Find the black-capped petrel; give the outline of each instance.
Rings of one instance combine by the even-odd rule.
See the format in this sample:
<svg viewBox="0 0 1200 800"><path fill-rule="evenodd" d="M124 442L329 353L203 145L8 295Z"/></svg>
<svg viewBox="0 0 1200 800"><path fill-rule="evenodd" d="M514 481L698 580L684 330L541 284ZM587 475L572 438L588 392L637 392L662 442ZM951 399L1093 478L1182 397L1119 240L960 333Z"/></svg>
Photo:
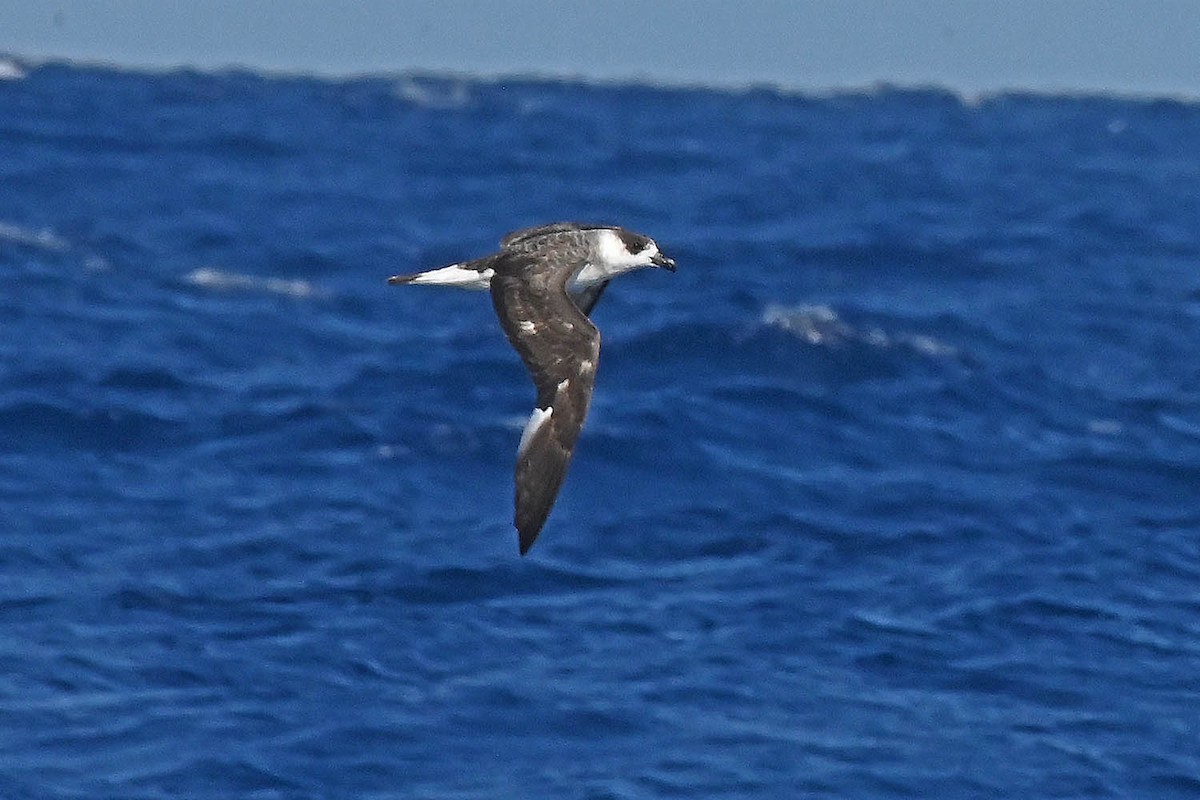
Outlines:
<svg viewBox="0 0 1200 800"><path fill-rule="evenodd" d="M590 404L600 346L600 335L588 316L612 277L643 267L660 267L674 272L676 262L662 253L651 238L614 226L557 223L515 231L502 238L500 251L477 259L409 275L390 277L388 283L441 285L489 291L504 333L532 376L537 392L536 405L520 438L515 469L515 526L518 532L520 553L524 555L537 539L558 494Z"/></svg>

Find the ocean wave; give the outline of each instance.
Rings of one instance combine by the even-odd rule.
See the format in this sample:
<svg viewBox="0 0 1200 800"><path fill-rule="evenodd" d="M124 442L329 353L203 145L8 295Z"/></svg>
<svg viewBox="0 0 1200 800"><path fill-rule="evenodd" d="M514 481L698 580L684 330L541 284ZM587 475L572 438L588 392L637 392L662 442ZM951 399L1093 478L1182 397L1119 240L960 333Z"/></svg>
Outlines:
<svg viewBox="0 0 1200 800"><path fill-rule="evenodd" d="M80 408L49 401L31 400L0 405L0 427L11 441L36 450L59 448L122 451L129 451L161 448L173 442L178 426L175 421L129 407L98 409Z"/></svg>
<svg viewBox="0 0 1200 800"><path fill-rule="evenodd" d="M469 79L436 78L414 75L404 75L396 80L393 86L392 94L396 98L417 106L437 110L450 110L467 108L473 101Z"/></svg>
<svg viewBox="0 0 1200 800"><path fill-rule="evenodd" d="M322 69L299 67L271 67L242 64L155 63L125 64L82 58L40 58L21 55L20 60L7 59L15 80L24 79L31 71L47 65L148 76L184 73L219 76L237 73L266 81L316 80L335 84L365 80L395 80L397 98L430 108L463 108L472 101L471 87L519 83L604 88L642 88L655 90L728 94L764 93L788 97L819 100L849 97L880 97L897 94L940 95L952 98L966 108L975 108L1014 97L1029 97L1073 101L1098 99L1147 103L1166 102L1200 106L1200 93L1179 89L1113 89L1097 87L1059 87L1004 85L980 88L957 87L944 83L914 81L907 83L885 80L816 84L792 84L770 79L730 81L651 77L643 75L592 75L550 71L480 72L438 69L387 70L383 69ZM448 91L430 89L435 82L454 87Z"/></svg>
<svg viewBox="0 0 1200 800"><path fill-rule="evenodd" d="M953 358L959 355L958 349L929 335L904 333L889 333L877 327L863 329L857 328L846 322L831 307L820 305L803 305L795 307L771 305L763 313L761 322L767 326L791 333L815 346L836 347L851 345L864 345L878 350L903 349L932 358Z"/></svg>
<svg viewBox="0 0 1200 800"><path fill-rule="evenodd" d="M0 81L19 81L25 79L28 73L20 63L15 60L7 58L0 58Z"/></svg>
<svg viewBox="0 0 1200 800"><path fill-rule="evenodd" d="M326 292L308 281L299 279L266 278L227 271L212 267L206 267L193 270L185 278L185 282L198 287L218 291L245 291L275 294L300 299L306 299L325 296Z"/></svg>
<svg viewBox="0 0 1200 800"><path fill-rule="evenodd" d="M79 258L82 269L88 272L102 272L111 268L111 262L103 256L75 245L49 228L34 229L17 224L0 221L0 244L9 243L57 255L70 253Z"/></svg>
<svg viewBox="0 0 1200 800"><path fill-rule="evenodd" d="M828 795L918 794L931 783L911 768L988 730L970 761L933 776L932 793L1004 797L1001 787L1059 787L1062 794L1189 796L1200 762L1188 745L1198 629L1200 417L1191 344L1200 334L1193 191L1195 110L1018 98L964 113L947 94L887 94L809 102L764 91L744 95L462 81L472 104L462 111L425 111L392 96L396 78L331 83L261 79L251 74L134 76L21 63L29 79L0 85L18 133L0 265L11 286L1 301L0 490L8 499L0 555L13 585L0 607L11 647L0 682L10 731L0 797L74 796L369 795L398 784L458 796L502 785L523 796L671 789L740 800L761 786L822 787ZM485 298L432 290L390 294L382 280L398 261L435 262L489 249L497 217L531 220L612 215L674 244L681 273L624 277L596 311L604 347L591 413L542 541L522 560L512 526L514 453L536 392ZM1080 752L1114 753L1154 774L1141 783ZM482 757L485 777L465 784L454 765ZM521 740L519 754L488 760L494 743ZM89 253L112 260L109 273L89 274ZM562 744L573 720L585 734Z"/></svg>
<svg viewBox="0 0 1200 800"><path fill-rule="evenodd" d="M35 230L11 223L0 222L0 242L5 241L56 253L66 252L70 247L68 242L47 228Z"/></svg>

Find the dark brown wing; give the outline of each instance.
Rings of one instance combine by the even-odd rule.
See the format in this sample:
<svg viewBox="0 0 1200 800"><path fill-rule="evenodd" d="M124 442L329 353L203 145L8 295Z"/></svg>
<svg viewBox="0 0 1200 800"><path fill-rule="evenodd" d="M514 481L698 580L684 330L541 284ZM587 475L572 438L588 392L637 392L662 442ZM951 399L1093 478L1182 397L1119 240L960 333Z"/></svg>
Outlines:
<svg viewBox="0 0 1200 800"><path fill-rule="evenodd" d="M491 297L504 332L528 369L537 390L537 403L518 452L515 470L515 525L519 533L520 553L525 554L536 539L556 499L589 408L600 347L599 332L566 293L566 283L574 268L569 264L553 264L538 255L506 258L491 280Z"/></svg>
<svg viewBox="0 0 1200 800"><path fill-rule="evenodd" d="M513 231L505 235L501 241L501 247L506 248L526 240L545 235L580 230L592 230L610 227L604 225L569 222L557 222Z"/></svg>

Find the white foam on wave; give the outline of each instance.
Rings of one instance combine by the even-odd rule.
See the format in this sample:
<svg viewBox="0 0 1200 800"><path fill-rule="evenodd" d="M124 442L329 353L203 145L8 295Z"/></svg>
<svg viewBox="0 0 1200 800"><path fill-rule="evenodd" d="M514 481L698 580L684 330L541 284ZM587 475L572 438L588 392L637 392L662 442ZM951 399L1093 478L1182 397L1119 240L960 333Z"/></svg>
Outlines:
<svg viewBox="0 0 1200 800"><path fill-rule="evenodd" d="M436 110L450 110L463 109L469 106L473 99L468 82L461 79L447 79L435 81L408 74L396 80L393 86L392 96L416 106Z"/></svg>
<svg viewBox="0 0 1200 800"><path fill-rule="evenodd" d="M82 260L82 268L89 272L99 272L109 270L112 265L105 257L95 253L90 253L58 235L48 228L34 230L23 226L0 221L0 243L9 242L51 253L60 254L71 252Z"/></svg>
<svg viewBox="0 0 1200 800"><path fill-rule="evenodd" d="M14 60L7 58L0 58L0 81L17 81L25 79L28 73L20 63Z"/></svg>
<svg viewBox="0 0 1200 800"><path fill-rule="evenodd" d="M57 235L49 229L32 230L15 224L0 222L0 241L7 241L36 248L59 253L67 251L70 246L68 242Z"/></svg>
<svg viewBox="0 0 1200 800"><path fill-rule="evenodd" d="M325 294L309 281L298 279L265 278L227 271L212 267L205 267L194 270L184 278L189 284L207 289L219 291L246 291L270 293L300 299L305 299L320 296Z"/></svg>
<svg viewBox="0 0 1200 800"><path fill-rule="evenodd" d="M762 322L768 326L792 333L814 345L843 342L852 337L853 330L839 318L835 311L827 306L816 306L804 305L792 308L771 304L763 313Z"/></svg>
<svg viewBox="0 0 1200 800"><path fill-rule="evenodd" d="M882 350L901 348L932 358L951 358L959 355L956 348L928 335L905 333L890 333L878 327L863 329L856 328L842 319L833 308L823 305L803 305L792 307L772 304L766 308L762 316L762 323L770 327L789 332L816 346L837 347L855 344L863 345Z"/></svg>

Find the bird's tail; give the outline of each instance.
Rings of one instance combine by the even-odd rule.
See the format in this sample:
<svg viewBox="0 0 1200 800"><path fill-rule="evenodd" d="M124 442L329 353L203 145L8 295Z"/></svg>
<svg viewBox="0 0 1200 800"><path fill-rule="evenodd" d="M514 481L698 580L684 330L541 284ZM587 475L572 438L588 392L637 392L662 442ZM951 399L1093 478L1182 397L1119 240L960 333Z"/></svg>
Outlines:
<svg viewBox="0 0 1200 800"><path fill-rule="evenodd" d="M493 270L482 260L469 262L458 263L417 273L405 275L396 275L388 278L388 283L394 285L403 285L407 284L452 286L469 289L484 290L489 288Z"/></svg>

